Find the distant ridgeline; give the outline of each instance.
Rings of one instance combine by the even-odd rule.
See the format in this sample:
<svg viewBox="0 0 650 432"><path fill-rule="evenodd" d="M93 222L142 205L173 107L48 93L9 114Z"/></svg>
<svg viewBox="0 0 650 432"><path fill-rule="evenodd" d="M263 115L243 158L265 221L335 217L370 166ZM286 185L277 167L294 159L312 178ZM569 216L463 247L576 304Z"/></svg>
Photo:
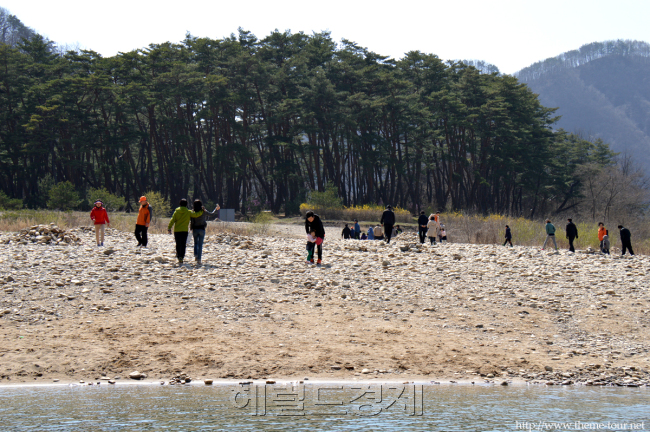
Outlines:
<svg viewBox="0 0 650 432"><path fill-rule="evenodd" d="M493 73L500 74L498 67L494 65L481 60L458 60L462 63L475 68L481 73L486 74L491 74Z"/></svg>
<svg viewBox="0 0 650 432"><path fill-rule="evenodd" d="M36 33L31 28L27 27L15 16L10 14L8 10L0 7L0 44L5 44L14 47L24 38L27 39L31 39Z"/></svg>
<svg viewBox="0 0 650 432"><path fill-rule="evenodd" d="M554 57L533 64L514 74L518 78L524 82L529 82L541 77L543 75L578 67L592 61L611 55L650 57L650 44L642 41L620 40L613 41L596 42L584 45L577 50L572 50Z"/></svg>
<svg viewBox="0 0 650 432"><path fill-rule="evenodd" d="M640 41L619 40L585 45L580 48L534 64L514 74L539 95L540 102L546 106L559 108L556 114L562 117L554 126L576 133L589 140L601 139L608 143L613 150L631 158L648 173L650 173L650 78L650 44Z"/></svg>

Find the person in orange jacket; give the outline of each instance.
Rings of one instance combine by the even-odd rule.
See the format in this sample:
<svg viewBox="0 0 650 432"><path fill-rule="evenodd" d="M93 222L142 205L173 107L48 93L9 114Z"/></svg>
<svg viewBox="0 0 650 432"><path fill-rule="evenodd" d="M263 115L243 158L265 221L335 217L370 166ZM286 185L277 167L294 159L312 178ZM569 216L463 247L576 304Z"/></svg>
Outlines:
<svg viewBox="0 0 650 432"><path fill-rule="evenodd" d="M600 251L603 252L603 241L604 237L608 234L603 222L599 222L598 225L598 236L600 243Z"/></svg>
<svg viewBox="0 0 650 432"><path fill-rule="evenodd" d="M103 246L105 231L105 226L110 224L106 208L103 206L103 202L101 200L97 200L94 204L94 206L90 213L90 217L94 222L96 237L97 246Z"/></svg>
<svg viewBox="0 0 650 432"><path fill-rule="evenodd" d="M139 201L141 205L138 214L135 230L135 236L138 242L138 246L147 247L148 241L147 233L150 223L152 219L152 209L147 200L145 196L141 196Z"/></svg>

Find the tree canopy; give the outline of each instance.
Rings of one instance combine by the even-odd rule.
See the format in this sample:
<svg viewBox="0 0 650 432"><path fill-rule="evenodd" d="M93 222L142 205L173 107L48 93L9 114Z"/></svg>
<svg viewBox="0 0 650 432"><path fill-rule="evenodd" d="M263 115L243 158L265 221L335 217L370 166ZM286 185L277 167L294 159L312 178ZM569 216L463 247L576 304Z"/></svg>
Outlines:
<svg viewBox="0 0 650 432"><path fill-rule="evenodd" d="M568 208L581 193L576 167L586 164L608 165L613 155L604 144L587 142L563 131L553 133L554 111L541 105L536 95L513 76L482 72L462 62L444 62L435 55L412 50L396 61L344 40L337 45L327 32L308 34L275 31L261 40L243 29L221 40L188 36L182 42L158 44L108 58L87 50L56 53L51 43L37 35L14 46L0 44L0 190L32 207L42 202L43 186L69 181L83 198L91 188L135 200L145 191L157 191L172 203L188 196L221 203L226 208L245 209L247 201L258 200L274 211L295 212L309 191L323 191L331 183L345 205L389 203L414 210L431 205L444 208L531 215Z"/></svg>

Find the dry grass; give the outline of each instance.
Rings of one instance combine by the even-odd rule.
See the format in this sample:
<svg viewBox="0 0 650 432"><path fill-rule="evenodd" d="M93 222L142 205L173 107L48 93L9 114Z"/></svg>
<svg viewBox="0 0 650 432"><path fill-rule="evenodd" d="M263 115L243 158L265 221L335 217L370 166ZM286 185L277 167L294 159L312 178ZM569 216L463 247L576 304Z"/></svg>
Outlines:
<svg viewBox="0 0 650 432"><path fill-rule="evenodd" d="M15 232L34 225L54 223L61 228L68 229L94 225L87 212L63 212L44 210L19 210L21 211L0 212L0 231ZM212 235L220 233L226 233L238 235L248 235L265 232L264 224L237 222L209 222L205 235ZM108 215L111 222L110 227L125 232L130 232L134 231L137 215L133 213L112 212ZM147 231L151 234L166 234L169 218L155 218Z"/></svg>

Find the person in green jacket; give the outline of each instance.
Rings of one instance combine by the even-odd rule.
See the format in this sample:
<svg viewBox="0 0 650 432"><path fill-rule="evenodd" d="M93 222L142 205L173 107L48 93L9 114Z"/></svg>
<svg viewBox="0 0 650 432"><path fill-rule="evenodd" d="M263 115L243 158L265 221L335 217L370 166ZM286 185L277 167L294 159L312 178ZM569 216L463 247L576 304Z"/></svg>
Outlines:
<svg viewBox="0 0 650 432"><path fill-rule="evenodd" d="M556 250L558 250L558 249L555 237L555 232L556 230L550 219L548 219L547 218L545 227L547 236L543 246L541 250L544 250L549 239L552 239L553 242Z"/></svg>
<svg viewBox="0 0 650 432"><path fill-rule="evenodd" d="M197 212L189 210L187 199L181 199L179 206L174 212L168 226L168 234L171 234L172 227L174 227L174 234L176 245L176 251L179 264L182 264L184 259L188 234L188 229L191 218L195 218L199 217L203 214L202 210Z"/></svg>

